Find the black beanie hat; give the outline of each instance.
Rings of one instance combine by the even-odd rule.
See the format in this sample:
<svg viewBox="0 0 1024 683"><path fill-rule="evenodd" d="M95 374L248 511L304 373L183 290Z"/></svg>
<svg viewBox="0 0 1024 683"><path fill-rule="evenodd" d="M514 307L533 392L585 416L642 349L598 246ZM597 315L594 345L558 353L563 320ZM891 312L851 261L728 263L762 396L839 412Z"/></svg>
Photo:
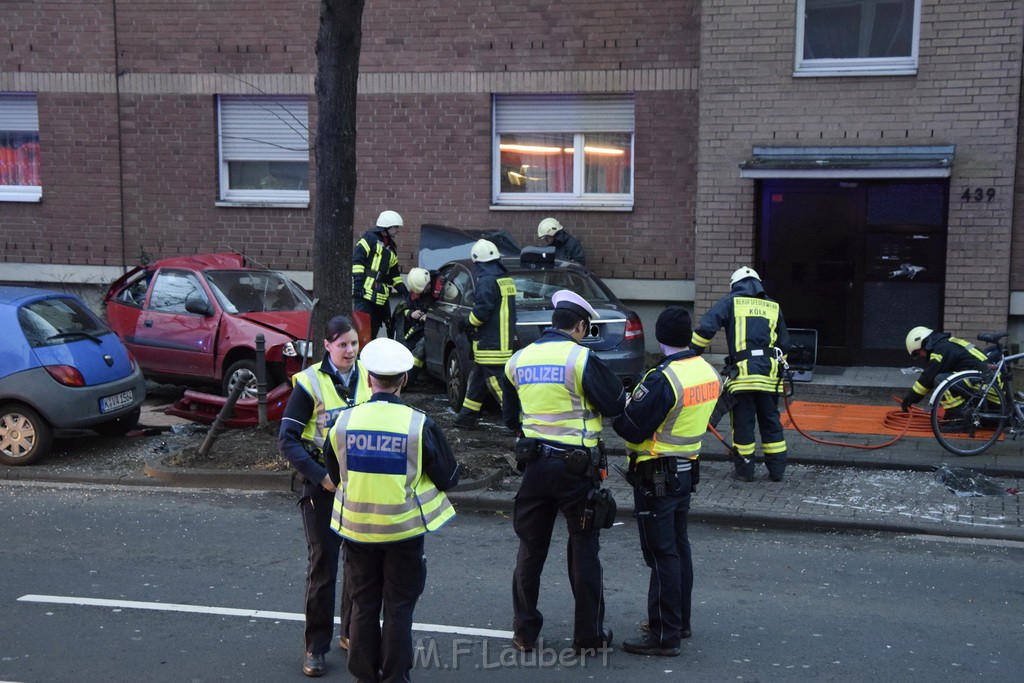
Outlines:
<svg viewBox="0 0 1024 683"><path fill-rule="evenodd" d="M690 345L692 334L690 314L683 306L669 306L659 316L656 323L655 332L656 339L659 343L676 348L682 348Z"/></svg>

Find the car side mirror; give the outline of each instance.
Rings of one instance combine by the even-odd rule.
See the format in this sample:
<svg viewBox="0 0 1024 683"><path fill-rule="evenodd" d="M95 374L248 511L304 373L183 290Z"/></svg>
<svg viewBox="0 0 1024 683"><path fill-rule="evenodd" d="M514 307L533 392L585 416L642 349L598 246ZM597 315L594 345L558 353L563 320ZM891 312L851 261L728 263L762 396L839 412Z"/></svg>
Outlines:
<svg viewBox="0 0 1024 683"><path fill-rule="evenodd" d="M202 315L208 317L213 315L213 309L211 304L203 298L198 296L192 296L187 298L185 304L185 310L190 313Z"/></svg>

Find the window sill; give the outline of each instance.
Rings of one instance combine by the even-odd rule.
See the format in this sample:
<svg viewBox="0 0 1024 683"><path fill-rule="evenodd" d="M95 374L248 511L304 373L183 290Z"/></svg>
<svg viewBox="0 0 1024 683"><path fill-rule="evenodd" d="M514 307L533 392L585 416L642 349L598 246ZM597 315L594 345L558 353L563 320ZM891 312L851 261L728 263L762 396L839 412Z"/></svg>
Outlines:
<svg viewBox="0 0 1024 683"><path fill-rule="evenodd" d="M309 202L256 201L252 200L222 200L215 202L215 207L226 208L275 208L298 209L309 209Z"/></svg>
<svg viewBox="0 0 1024 683"><path fill-rule="evenodd" d="M37 186L0 186L0 202L39 203L42 201L42 188Z"/></svg>
<svg viewBox="0 0 1024 683"><path fill-rule="evenodd" d="M588 204L576 205L532 203L530 204L519 204L515 205L503 204L493 204L489 206L489 210L494 211L532 211L536 210L553 211L603 212L629 212L633 211L633 205L598 205Z"/></svg>

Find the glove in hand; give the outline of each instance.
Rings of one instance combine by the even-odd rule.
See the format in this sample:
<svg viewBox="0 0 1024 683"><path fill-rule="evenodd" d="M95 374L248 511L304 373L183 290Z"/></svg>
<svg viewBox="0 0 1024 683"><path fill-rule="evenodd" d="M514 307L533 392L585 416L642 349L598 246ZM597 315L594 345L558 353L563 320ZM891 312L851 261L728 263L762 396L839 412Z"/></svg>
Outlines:
<svg viewBox="0 0 1024 683"><path fill-rule="evenodd" d="M901 403L901 410L904 412L909 412L911 406L916 403L916 397L909 395L904 397Z"/></svg>

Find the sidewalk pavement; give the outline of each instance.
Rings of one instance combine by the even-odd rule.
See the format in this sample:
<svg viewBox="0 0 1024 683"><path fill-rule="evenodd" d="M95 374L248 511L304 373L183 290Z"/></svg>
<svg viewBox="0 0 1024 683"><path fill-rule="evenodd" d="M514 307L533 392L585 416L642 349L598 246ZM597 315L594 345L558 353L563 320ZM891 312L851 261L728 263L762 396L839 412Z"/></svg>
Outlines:
<svg viewBox="0 0 1024 683"><path fill-rule="evenodd" d="M1024 542L1024 495L982 496L957 496L938 481L934 471L943 465L970 470L995 479L1001 489L1024 489L1024 442L1008 441L996 444L986 454L961 459L943 450L932 437L906 437L883 449L871 450L815 443L788 429L789 465L783 482L771 482L761 464L754 482L744 483L731 478L732 466L725 448L712 434L705 436L701 459L701 481L691 503L690 520L747 527L870 530L1018 541ZM33 473L33 468L6 468L0 478L28 480L294 491L293 475L286 472L248 472L168 468L155 461L146 464L144 475L114 476L77 471L58 474ZM903 394L914 379L895 368L816 368L813 382L796 384L797 399L828 402L867 402L897 406L890 397ZM450 495L458 508L511 512L519 477L509 476L502 480L464 482ZM611 471L605 485L612 490L619 507L619 519L626 522L632 510L632 490L621 476ZM810 436L834 442L862 445L881 444L892 437L810 432ZM608 427L603 431L612 461L624 464L622 440ZM148 426L169 425L182 420L154 411L144 413L142 423ZM729 433L726 419L718 430L726 437Z"/></svg>

